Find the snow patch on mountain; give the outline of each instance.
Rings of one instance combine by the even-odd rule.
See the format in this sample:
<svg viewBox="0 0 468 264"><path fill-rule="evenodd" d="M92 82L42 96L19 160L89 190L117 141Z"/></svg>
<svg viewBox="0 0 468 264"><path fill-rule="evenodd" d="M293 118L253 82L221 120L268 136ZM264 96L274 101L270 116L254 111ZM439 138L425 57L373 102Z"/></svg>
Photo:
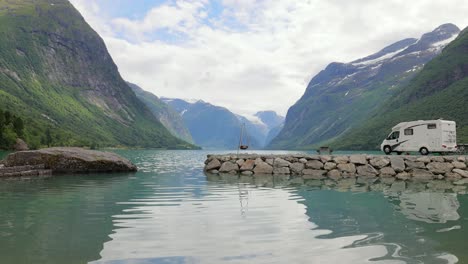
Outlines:
<svg viewBox="0 0 468 264"><path fill-rule="evenodd" d="M397 56L391 59L391 61L395 61L402 58L409 56L420 56L420 55L422 51L416 51L414 52L413 52Z"/></svg>
<svg viewBox="0 0 468 264"><path fill-rule="evenodd" d="M410 46L407 46L399 50L385 54L382 56L371 60L363 61L356 63L352 63L352 65L357 66L361 66L366 65L364 66L374 65L379 63L380 64L385 61L391 59L391 58L404 50Z"/></svg>
<svg viewBox="0 0 468 264"><path fill-rule="evenodd" d="M422 65L416 65L414 66L410 69L404 72L408 73L417 71L421 69L424 64Z"/></svg>
<svg viewBox="0 0 468 264"><path fill-rule="evenodd" d="M199 99L195 99L191 98L193 99L181 99L185 101L186 101L186 102L191 104L200 103L204 103L204 101Z"/></svg>
<svg viewBox="0 0 468 264"><path fill-rule="evenodd" d="M244 115L245 118L254 124L258 125L267 126L259 117L252 115Z"/></svg>
<svg viewBox="0 0 468 264"><path fill-rule="evenodd" d="M337 81L336 85L340 85L341 84L345 81L349 79L350 79L355 76L358 72L357 72L347 75L342 79L338 82Z"/></svg>
<svg viewBox="0 0 468 264"><path fill-rule="evenodd" d="M450 43L457 38L459 34L453 34L455 35L451 35L453 36L449 38L432 44L433 47L444 47Z"/></svg>
<svg viewBox="0 0 468 264"><path fill-rule="evenodd" d="M416 44L412 44L395 51L384 54L380 57L368 60L355 62L351 62L352 65L360 68L364 68L368 66L377 65L376 67L387 61L394 61L398 59L402 58L406 56L419 56L422 51L418 51L412 52L406 54L398 55L403 52L408 48ZM450 37L440 41L431 44L431 48L426 49L432 52L443 48L456 39L459 33L455 33ZM438 29L438 34L443 34L444 30ZM419 38L418 42L422 40Z"/></svg>

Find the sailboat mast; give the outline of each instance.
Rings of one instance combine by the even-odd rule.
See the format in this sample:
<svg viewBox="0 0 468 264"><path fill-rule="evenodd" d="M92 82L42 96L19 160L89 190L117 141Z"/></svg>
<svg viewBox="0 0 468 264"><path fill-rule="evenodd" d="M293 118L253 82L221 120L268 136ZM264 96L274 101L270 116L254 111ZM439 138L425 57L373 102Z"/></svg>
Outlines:
<svg viewBox="0 0 468 264"><path fill-rule="evenodd" d="M241 126L241 127L239 142L238 148L239 150L242 145L243 130L244 130L245 123L244 122Z"/></svg>

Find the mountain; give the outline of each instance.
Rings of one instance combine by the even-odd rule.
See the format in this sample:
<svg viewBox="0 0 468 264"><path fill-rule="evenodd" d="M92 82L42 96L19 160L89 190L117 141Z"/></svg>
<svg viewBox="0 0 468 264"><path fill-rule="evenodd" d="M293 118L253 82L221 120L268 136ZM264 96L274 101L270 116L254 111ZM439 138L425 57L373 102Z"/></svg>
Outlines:
<svg viewBox="0 0 468 264"><path fill-rule="evenodd" d="M169 98L161 97L161 101L169 105L177 112L182 116L193 104L198 103L198 102L203 103L203 101L197 100L185 100L174 98Z"/></svg>
<svg viewBox="0 0 468 264"><path fill-rule="evenodd" d="M102 39L85 21L76 9L66 0L37 0L33 1L17 0L0 1L0 104L4 110L8 110L19 116L23 117L28 125L25 132L27 142L37 147L41 145L46 130L51 130L52 145L90 145L96 143L102 146L122 146L168 148L185 148L191 145L172 136L166 128L155 118L151 112L136 96L120 75Z"/></svg>
<svg viewBox="0 0 468 264"><path fill-rule="evenodd" d="M404 87L388 100L360 126L354 128L331 143L335 148L346 149L374 149L379 147L381 142L389 133L394 125L403 121L436 119L440 118L457 121L457 143L468 143L468 58L468 27L460 33L458 37L445 48L441 54L425 65L421 72Z"/></svg>
<svg viewBox="0 0 468 264"><path fill-rule="evenodd" d="M268 127L259 119L255 117L251 117L247 118L243 116L240 115L236 115L236 116L241 124L245 124L245 127L248 134L258 142L258 148L262 148L266 145L264 144L268 131Z"/></svg>
<svg viewBox="0 0 468 264"><path fill-rule="evenodd" d="M218 149L237 149L239 142L241 123L236 115L225 108L213 105L200 100L191 102L179 99L165 98L160 99L174 108L182 117L194 140L195 144L205 148ZM253 136L247 132L244 137L246 138L251 148L260 148L261 144Z"/></svg>
<svg viewBox="0 0 468 264"><path fill-rule="evenodd" d="M268 128L266 136L264 139L264 146L267 146L280 132L284 126L285 118L284 116L279 116L276 112L272 111L260 111L255 114L256 117L260 118L260 119L267 127Z"/></svg>
<svg viewBox="0 0 468 264"><path fill-rule="evenodd" d="M266 146L275 138L276 138L284 127L284 122L279 125L270 129L265 139L265 146Z"/></svg>
<svg viewBox="0 0 468 264"><path fill-rule="evenodd" d="M325 144L364 122L377 109L389 98L398 93L413 78L420 72L424 65L440 53L444 47L459 34L459 30L454 24L443 24L430 33L425 34L419 39L409 38L397 42L372 55L347 63L331 63L311 80L304 94L288 111L284 127L277 137L273 139L268 148L274 149L301 148L310 148Z"/></svg>
<svg viewBox="0 0 468 264"><path fill-rule="evenodd" d="M283 124L285 120L285 117L283 116L278 115L276 112L270 110L268 111L260 111L255 114L255 116L259 118L268 128L268 130L270 130Z"/></svg>
<svg viewBox="0 0 468 264"><path fill-rule="evenodd" d="M142 89L142 88L135 84L127 82L130 87L134 91L136 95L151 111L156 118L175 136L179 138L188 142L193 143L193 140L191 135L178 112L169 105L164 102L155 95Z"/></svg>
<svg viewBox="0 0 468 264"><path fill-rule="evenodd" d="M266 146L279 132L282 129L277 129L283 126L284 122L284 117L277 114L276 112L270 110L268 111L261 111L256 113L252 116L248 118L242 116L238 116L238 118L241 122L246 124L246 128L249 133L259 142L262 148Z"/></svg>

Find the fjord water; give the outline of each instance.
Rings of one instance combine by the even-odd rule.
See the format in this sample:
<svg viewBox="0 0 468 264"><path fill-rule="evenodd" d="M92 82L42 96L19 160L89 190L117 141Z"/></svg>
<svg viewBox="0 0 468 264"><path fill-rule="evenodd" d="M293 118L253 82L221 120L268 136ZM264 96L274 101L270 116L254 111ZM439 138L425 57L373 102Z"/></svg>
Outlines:
<svg viewBox="0 0 468 264"><path fill-rule="evenodd" d="M243 178L205 175L202 170L207 151L122 150L117 152L133 161L141 170L136 174L62 175L37 179L0 179L0 263L230 263L467 263L466 241L468 224L468 196L454 193L406 191L402 193L392 192L365 192L334 190L303 186L286 187L274 178Z"/></svg>

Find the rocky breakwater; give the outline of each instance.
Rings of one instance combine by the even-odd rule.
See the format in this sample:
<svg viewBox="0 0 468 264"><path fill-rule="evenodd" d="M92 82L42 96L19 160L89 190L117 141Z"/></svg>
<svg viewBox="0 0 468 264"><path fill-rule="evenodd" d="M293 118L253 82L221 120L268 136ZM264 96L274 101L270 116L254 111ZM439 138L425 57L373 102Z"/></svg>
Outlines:
<svg viewBox="0 0 468 264"><path fill-rule="evenodd" d="M209 173L216 174L251 175L255 176L268 174L300 177L305 180L318 180L327 179L338 180L344 178L362 177L409 181L414 180L424 181L437 180L445 180L462 184L468 184L468 156L388 156L366 155L338 155L334 156L318 155L256 155L252 154L240 155L208 155L204 170Z"/></svg>
<svg viewBox="0 0 468 264"><path fill-rule="evenodd" d="M6 177L19 176L32 176L49 175L55 173L87 173L110 172L132 172L137 171L137 167L128 160L114 153L89 150L80 148L49 148L33 151L22 151L9 154L1 163L0 172L0 176Z"/></svg>

